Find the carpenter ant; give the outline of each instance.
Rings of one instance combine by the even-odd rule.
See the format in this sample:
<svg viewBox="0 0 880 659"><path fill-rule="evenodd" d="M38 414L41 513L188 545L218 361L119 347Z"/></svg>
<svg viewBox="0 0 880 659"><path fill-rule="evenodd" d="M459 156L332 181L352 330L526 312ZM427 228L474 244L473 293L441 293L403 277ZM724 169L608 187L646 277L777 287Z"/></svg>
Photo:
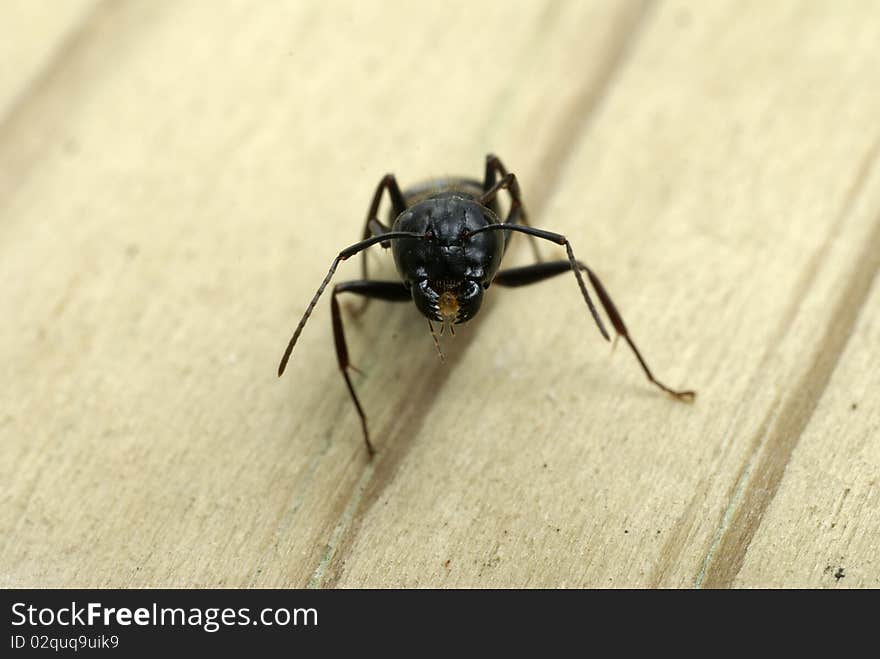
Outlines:
<svg viewBox="0 0 880 659"><path fill-rule="evenodd" d="M338 364L360 419L369 457L375 452L369 437L366 417L349 377L350 364L337 295L345 292L388 301L412 301L427 319L436 344L432 320L441 323L441 328L468 321L479 312L485 290L492 284L509 287L529 285L569 271L573 271L587 306L601 334L608 341L610 337L589 295L581 271L586 273L617 334L628 343L649 381L678 400L693 401L696 392L672 390L655 378L629 335L623 319L600 281L591 269L575 258L571 245L565 236L529 226L515 175L507 171L498 157L490 154L486 159L485 175L482 182L467 178L436 179L402 192L393 174L384 176L376 190L368 211L362 240L344 249L337 255L296 328L279 364L278 375L282 375L295 345L318 300L341 262L376 244L391 249L401 282L368 280L366 254L362 262L362 278L334 285L331 300L331 315ZM498 271L513 232L526 233L533 242L536 237L565 246L568 260L544 262ZM388 227L377 218L380 202L386 189L392 205L392 226ZM498 192L508 190L511 200L506 219L499 222Z"/></svg>

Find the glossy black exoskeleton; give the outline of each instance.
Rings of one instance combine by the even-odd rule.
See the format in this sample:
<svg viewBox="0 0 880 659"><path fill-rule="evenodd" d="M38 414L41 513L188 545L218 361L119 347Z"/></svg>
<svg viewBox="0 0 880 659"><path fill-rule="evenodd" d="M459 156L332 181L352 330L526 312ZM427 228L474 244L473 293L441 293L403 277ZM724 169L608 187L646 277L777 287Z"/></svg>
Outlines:
<svg viewBox="0 0 880 659"><path fill-rule="evenodd" d="M405 287L411 289L412 298L419 310L429 319L451 324L464 322L475 316L481 305L484 290L489 287L496 275L506 248L508 236L501 232L472 233L499 221L493 211L472 198L462 196L461 191L436 193L413 205L396 218L391 231L415 234L422 237L404 236L394 241L391 247L396 267Z"/></svg>
<svg viewBox="0 0 880 659"><path fill-rule="evenodd" d="M278 376L283 373L294 346L317 302L341 262L375 244L391 249L401 281L376 281L368 278L366 257L362 262L362 279L335 284L331 298L331 315L338 363L351 397L359 415L369 456L375 452L369 436L366 417L351 382L349 370L353 368L349 360L337 295L346 292L389 301L412 301L427 319L436 345L437 341L431 321L442 322L441 328L468 321L478 313L486 290L493 284L510 287L527 285L570 271L574 272L585 301L603 337L611 340L594 306L581 273L586 273L616 333L628 343L649 381L678 400L693 400L695 392L670 389L654 377L631 338L620 314L596 274L575 258L571 245L564 236L528 226L516 177L507 171L499 159L490 154L487 160L483 183L467 178L437 179L402 192L393 175L388 174L380 181L367 214L363 239L338 254L296 328L279 365ZM568 259L543 262L535 251L537 263L528 266L499 270L511 236L516 232L554 242L565 247ZM390 198L392 224L389 228L378 219L379 204L386 189ZM511 201L505 220L499 220L497 196L502 189L509 192Z"/></svg>

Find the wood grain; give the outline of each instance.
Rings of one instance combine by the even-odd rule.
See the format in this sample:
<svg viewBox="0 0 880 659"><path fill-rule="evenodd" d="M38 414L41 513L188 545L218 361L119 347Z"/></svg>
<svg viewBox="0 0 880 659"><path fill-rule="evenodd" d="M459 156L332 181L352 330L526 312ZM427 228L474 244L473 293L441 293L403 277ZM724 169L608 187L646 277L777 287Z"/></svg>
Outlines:
<svg viewBox="0 0 880 659"><path fill-rule="evenodd" d="M16 103L26 104L27 100L55 69L54 65L67 49L73 48L78 38L85 34L96 4L95 0L69 0L59 3L42 0L5 0L2 9L3 14L2 39L0 43L0 108L7 119L13 111Z"/></svg>
<svg viewBox="0 0 880 659"><path fill-rule="evenodd" d="M0 354L8 384L0 396L0 581L5 586L634 587L877 586L877 500L877 273L880 250L880 74L875 63L880 21L865 3L507 2L408 5L393 3L130 2L69 4L61 15L35 14L25 28L46 37L40 50L20 36L3 47L23 58L19 71L0 70L0 282ZM440 365L423 321L412 306L373 303L362 317L345 320L353 362L365 373L355 379L380 453L368 462L357 419L335 365L326 299L321 302L280 382L274 372L286 339L336 252L358 239L369 198L381 175L392 170L404 184L443 174L480 175L486 152L495 152L518 174L534 225L563 233L605 282L653 369L670 384L699 390L695 405L676 404L646 383L624 344L609 355L570 276L517 290L492 289L481 316L444 344L448 363ZM370 267L391 277L387 254L377 249ZM357 263L345 262L337 280L359 277ZM509 263L527 263L530 252L517 245Z"/></svg>

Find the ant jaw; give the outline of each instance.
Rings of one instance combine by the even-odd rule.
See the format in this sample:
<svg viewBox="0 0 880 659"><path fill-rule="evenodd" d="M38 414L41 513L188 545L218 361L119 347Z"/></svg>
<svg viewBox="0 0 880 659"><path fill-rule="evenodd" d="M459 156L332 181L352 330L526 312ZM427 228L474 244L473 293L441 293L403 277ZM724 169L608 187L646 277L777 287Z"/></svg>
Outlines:
<svg viewBox="0 0 880 659"><path fill-rule="evenodd" d="M444 323L452 325L458 318L460 309L457 295L451 291L445 290L439 297L436 304L439 313Z"/></svg>
<svg viewBox="0 0 880 659"><path fill-rule="evenodd" d="M455 281L437 281L425 279L414 283L411 287L413 301L419 310L428 320L441 323L441 335L447 324L451 329L454 324L464 323L474 317L481 307L484 289L478 281L467 279Z"/></svg>

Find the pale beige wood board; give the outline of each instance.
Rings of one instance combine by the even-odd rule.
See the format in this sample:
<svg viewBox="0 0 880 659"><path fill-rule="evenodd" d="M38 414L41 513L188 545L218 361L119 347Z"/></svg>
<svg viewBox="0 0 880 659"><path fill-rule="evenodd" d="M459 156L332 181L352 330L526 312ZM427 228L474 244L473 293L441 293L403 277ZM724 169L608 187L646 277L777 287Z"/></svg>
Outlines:
<svg viewBox="0 0 880 659"><path fill-rule="evenodd" d="M29 95L36 93L40 86L49 83L54 63L72 49L84 34L92 12L97 4L96 0L64 0L60 2L49 0L4 0L0 7L0 115L5 121L18 104L25 104Z"/></svg>
<svg viewBox="0 0 880 659"><path fill-rule="evenodd" d="M844 314L859 307L858 319L848 326L831 323L825 343L846 346L837 365L828 374L815 367L808 375L813 388L813 409L807 408L779 431L794 434L790 425L804 424L776 493L745 556L744 563L733 584L742 587L796 586L880 587L880 487L880 407L876 404L880 385L880 280L875 276L880 263L880 222L880 169L875 162L868 191L852 213L873 225L873 235L867 235L838 259L850 261L853 272L840 303L843 307L826 310L812 306L804 309L804 314Z"/></svg>
<svg viewBox="0 0 880 659"><path fill-rule="evenodd" d="M793 443L784 430L798 431L812 401L812 377L825 378L844 344L826 340L831 325L845 336L863 300L848 294L877 270L867 256L880 248L876 235L879 204L855 215L852 208L877 185L866 176L877 156L880 75L874 61L880 23L853 3L844 11L832 4L704 5L665 4L650 16L630 57L614 79L539 223L566 230L579 253L602 274L660 376L698 388L701 396L693 408L673 404L643 384L624 347L609 361L565 281L501 296L422 426L389 478L387 462L377 468L380 476L357 501L358 513L326 583L340 585L726 586L731 585L783 473ZM508 410L502 417L487 408L481 387ZM795 578L774 584L803 585ZM799 313L807 299L812 313Z"/></svg>
<svg viewBox="0 0 880 659"><path fill-rule="evenodd" d="M874 58L880 23L865 4L490 3L409 9L394 3L118 3L100 4L86 31L0 135L0 281L4 282L0 347L7 374L0 421L0 578L5 585L472 586L824 585L789 568L785 553L762 545L790 491L785 467L801 446L800 432L819 423L832 372L865 303L880 249L875 167L880 86ZM437 361L424 321L410 306L376 304L347 327L351 354L366 376L356 378L380 454L368 464L357 421L335 366L326 300L322 301L281 382L273 367L291 329L337 250L359 238L367 203L380 174L393 169L404 184L438 173L479 175L488 150L497 151L520 177L534 224L569 234L578 254L602 275L659 377L701 391L695 406L678 405L645 384L624 344L609 358L570 277L519 290L491 290L484 313L447 345L447 365ZM865 538L870 538L870 481L855 479L847 503ZM863 566L851 584L876 583L870 539L849 544L848 564ZM753 577L751 545L776 576ZM846 471L848 454L822 438L815 450L832 451ZM338 279L358 277L357 263L344 263ZM786 532L807 533L813 521L805 517ZM518 245L510 262L525 263L529 252ZM388 273L387 254L370 260Z"/></svg>
<svg viewBox="0 0 880 659"><path fill-rule="evenodd" d="M0 272L5 283L1 350L10 387L3 392L2 578L11 585L305 585L313 578L366 466L363 446L331 353L326 302L300 346L288 377L279 383L273 373L288 333L337 249L359 237L368 198L382 173L393 167L405 182L440 173L481 173L485 152L497 147L525 178L535 179L554 148L564 157L565 140L552 127L587 107L642 14L642 5L488 4L422 8L417 22L398 5L290 4L257 11L251 3L133 3L111 3L95 19L89 38L59 63L53 84L34 97L0 143L4 218ZM395 380L391 328L400 336L412 383L437 361L415 312L406 306L384 314L377 306L366 318L358 348L375 341L375 353L358 361L365 370L381 369L364 401L378 409L385 390L407 393ZM541 66L571 73L565 89L549 88ZM523 83L540 93L512 106ZM547 39L557 32L569 39L566 49ZM374 417L380 431L394 411ZM589 44L581 37L588 28L597 32ZM583 65L568 56L576 45Z"/></svg>

